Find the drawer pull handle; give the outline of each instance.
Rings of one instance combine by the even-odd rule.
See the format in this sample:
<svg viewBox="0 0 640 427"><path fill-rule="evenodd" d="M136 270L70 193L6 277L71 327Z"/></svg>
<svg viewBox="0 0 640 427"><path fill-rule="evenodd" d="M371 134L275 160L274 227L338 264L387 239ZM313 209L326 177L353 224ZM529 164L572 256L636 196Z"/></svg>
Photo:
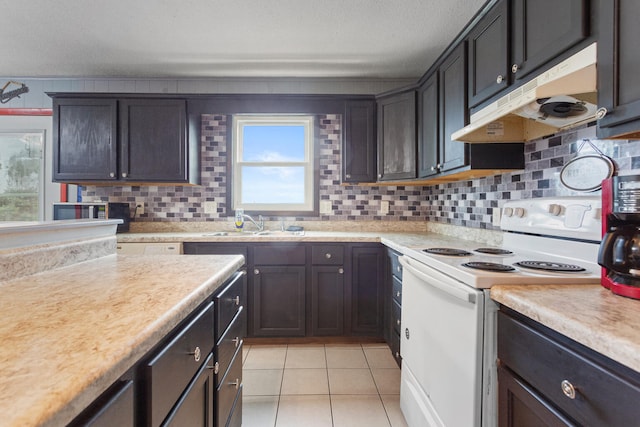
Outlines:
<svg viewBox="0 0 640 427"><path fill-rule="evenodd" d="M235 386L236 390L239 388L240 382L239 378L236 378L235 381L229 383L229 385L234 386Z"/></svg>
<svg viewBox="0 0 640 427"><path fill-rule="evenodd" d="M240 342L240 338L239 337L235 337L232 341L233 342L235 347L237 348Z"/></svg>
<svg viewBox="0 0 640 427"><path fill-rule="evenodd" d="M197 345L192 353L191 351L189 354L189 355L193 355L194 357L195 362L199 362L201 358L201 350Z"/></svg>
<svg viewBox="0 0 640 427"><path fill-rule="evenodd" d="M218 374L219 370L219 364L218 362L214 362L216 363L212 366L207 366L207 368L213 370L216 375Z"/></svg>
<svg viewBox="0 0 640 427"><path fill-rule="evenodd" d="M576 390L574 386L567 380L563 380L561 383L561 388L563 392L567 397L571 399L575 399L576 395Z"/></svg>
<svg viewBox="0 0 640 427"><path fill-rule="evenodd" d="M241 297L237 296L232 300L234 302L236 306L239 306L240 304L240 298Z"/></svg>

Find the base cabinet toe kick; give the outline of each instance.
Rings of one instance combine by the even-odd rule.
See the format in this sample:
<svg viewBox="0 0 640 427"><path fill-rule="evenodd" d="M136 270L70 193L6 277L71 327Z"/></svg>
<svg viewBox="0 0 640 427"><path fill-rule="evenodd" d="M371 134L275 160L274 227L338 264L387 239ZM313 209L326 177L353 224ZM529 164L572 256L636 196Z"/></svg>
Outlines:
<svg viewBox="0 0 640 427"><path fill-rule="evenodd" d="M106 427L110 426L129 427L189 426L194 427L240 427L242 423L242 353L246 323L246 273L243 269L233 274L215 293L208 298L76 418L68 426Z"/></svg>

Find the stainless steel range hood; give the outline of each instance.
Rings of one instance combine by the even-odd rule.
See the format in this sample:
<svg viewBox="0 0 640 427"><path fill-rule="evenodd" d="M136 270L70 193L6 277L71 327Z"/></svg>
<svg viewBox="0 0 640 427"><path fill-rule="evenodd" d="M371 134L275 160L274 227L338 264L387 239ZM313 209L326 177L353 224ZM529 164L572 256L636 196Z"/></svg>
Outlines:
<svg viewBox="0 0 640 427"><path fill-rule="evenodd" d="M514 142L527 141L587 122L595 120L596 105L596 42L589 46L470 116L470 124L452 134L452 140L474 143L489 142Z"/></svg>

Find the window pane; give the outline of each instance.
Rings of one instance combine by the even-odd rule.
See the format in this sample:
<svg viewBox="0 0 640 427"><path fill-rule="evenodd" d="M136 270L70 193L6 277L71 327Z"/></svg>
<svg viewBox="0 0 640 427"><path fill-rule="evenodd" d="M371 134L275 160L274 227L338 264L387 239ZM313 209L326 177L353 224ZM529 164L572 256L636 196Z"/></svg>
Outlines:
<svg viewBox="0 0 640 427"><path fill-rule="evenodd" d="M0 221L11 221L38 220L41 187L43 182L42 175L42 156L44 137L43 133L0 133Z"/></svg>
<svg viewBox="0 0 640 427"><path fill-rule="evenodd" d="M271 204L282 203L297 204L304 203L304 167L254 167L244 166L242 169L242 178L241 199L243 204L251 204L258 203Z"/></svg>
<svg viewBox="0 0 640 427"><path fill-rule="evenodd" d="M301 125L281 125L275 126L253 125L245 125L243 128L243 146L242 161L257 162L305 161L305 127Z"/></svg>

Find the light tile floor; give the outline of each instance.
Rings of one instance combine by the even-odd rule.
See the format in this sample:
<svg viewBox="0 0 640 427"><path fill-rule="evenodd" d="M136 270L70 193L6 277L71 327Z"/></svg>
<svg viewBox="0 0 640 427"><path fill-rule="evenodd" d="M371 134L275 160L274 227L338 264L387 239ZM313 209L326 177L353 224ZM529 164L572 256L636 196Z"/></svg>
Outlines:
<svg viewBox="0 0 640 427"><path fill-rule="evenodd" d="M399 406L400 372L386 344L302 344L298 345L245 345L243 357L243 427L378 427L407 427Z"/></svg>

